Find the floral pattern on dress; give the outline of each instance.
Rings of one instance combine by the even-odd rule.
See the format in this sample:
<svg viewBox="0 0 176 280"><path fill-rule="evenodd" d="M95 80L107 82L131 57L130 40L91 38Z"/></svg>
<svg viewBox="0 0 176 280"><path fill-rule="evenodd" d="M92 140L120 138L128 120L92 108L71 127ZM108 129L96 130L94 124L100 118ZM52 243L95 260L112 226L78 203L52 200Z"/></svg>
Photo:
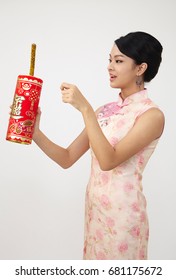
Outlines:
<svg viewBox="0 0 176 280"><path fill-rule="evenodd" d="M104 260L113 259L126 260L147 259L147 252L149 232L148 220L146 208L146 200L143 193L142 182L142 174L145 167L157 144L158 139L151 143L141 151L126 161L110 171L102 171L96 158L92 150L91 151L92 160L91 167L91 173L86 192L85 207L85 229L84 260ZM138 117L147 110L153 107L158 107L147 97L147 90L143 90L130 96L123 101L120 95L118 101L107 104L100 109L97 118L100 126L104 134L112 146L116 145L128 132L133 126Z"/></svg>

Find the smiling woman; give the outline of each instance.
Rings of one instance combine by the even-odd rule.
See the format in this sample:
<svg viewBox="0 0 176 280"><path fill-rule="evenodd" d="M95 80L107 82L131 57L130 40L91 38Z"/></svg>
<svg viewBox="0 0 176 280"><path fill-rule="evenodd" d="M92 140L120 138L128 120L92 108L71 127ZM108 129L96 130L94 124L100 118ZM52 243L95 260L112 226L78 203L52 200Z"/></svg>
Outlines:
<svg viewBox="0 0 176 280"><path fill-rule="evenodd" d="M117 102L112 102L105 105L100 108L95 112L90 104L76 86L68 83L62 83L61 87L62 101L70 104L80 111L84 120L85 127L81 134L77 137L69 147L65 149L49 140L41 131L39 127L41 112L38 112L33 139L40 148L53 160L63 168L67 168L74 164L90 147L92 158L91 173L87 188L85 210L85 230L84 259L147 259L147 253L149 230L145 199L142 188L142 174L145 167L156 146L164 128L164 116L161 110L149 98L144 83L149 81L157 74L161 60L162 46L153 36L144 32L133 32L115 41L110 54L110 59L108 69L110 77L110 86L121 90Z"/></svg>
<svg viewBox="0 0 176 280"><path fill-rule="evenodd" d="M129 57L125 55L122 54L116 44L112 48L109 61L110 62L108 68L110 76L111 87L115 88L119 88L123 91L124 97L124 98L129 95L131 91L135 92L137 90L136 87L142 85L142 74L146 71L147 67L147 63L141 63L140 65L136 65L135 61ZM134 84L134 80L137 76L138 78L137 82L138 83ZM128 92L128 87L130 90L130 92ZM139 81L139 77L140 79L140 84Z"/></svg>

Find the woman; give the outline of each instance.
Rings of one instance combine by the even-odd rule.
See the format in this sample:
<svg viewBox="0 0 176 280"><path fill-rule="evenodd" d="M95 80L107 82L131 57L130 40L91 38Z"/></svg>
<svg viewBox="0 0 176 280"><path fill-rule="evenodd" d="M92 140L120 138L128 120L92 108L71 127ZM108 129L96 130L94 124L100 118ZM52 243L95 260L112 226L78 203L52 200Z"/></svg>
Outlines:
<svg viewBox="0 0 176 280"><path fill-rule="evenodd" d="M164 125L164 116L161 110L148 98L146 89L143 84L152 80L158 72L161 60L162 46L153 36L144 32L132 32L116 40L111 50L108 69L110 77L110 86L121 90L116 102L112 102L100 108L95 113L89 103L75 85L64 83L61 86L62 99L64 103L69 103L81 112L85 124L85 128L69 147L65 149L51 142L39 129L40 111L37 117L33 139L38 146L53 160L63 168L67 168L71 166L91 147L92 161L91 173L86 193L85 234L84 259L147 259L147 249L149 229L146 208L146 201L142 191L142 173L146 164L154 150L163 131Z"/></svg>

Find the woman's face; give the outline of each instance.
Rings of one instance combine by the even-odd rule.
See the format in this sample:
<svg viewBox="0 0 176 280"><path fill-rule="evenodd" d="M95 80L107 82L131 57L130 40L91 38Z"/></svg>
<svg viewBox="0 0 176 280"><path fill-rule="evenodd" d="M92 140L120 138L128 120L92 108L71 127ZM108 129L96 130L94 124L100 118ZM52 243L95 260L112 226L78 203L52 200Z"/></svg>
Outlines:
<svg viewBox="0 0 176 280"><path fill-rule="evenodd" d="M110 56L108 68L109 73L110 77L110 86L113 88L128 89L132 88L136 85L136 81L137 73L139 69L139 66L135 64L134 60L130 58L122 53L120 51L116 45L114 43L114 45L111 51Z"/></svg>

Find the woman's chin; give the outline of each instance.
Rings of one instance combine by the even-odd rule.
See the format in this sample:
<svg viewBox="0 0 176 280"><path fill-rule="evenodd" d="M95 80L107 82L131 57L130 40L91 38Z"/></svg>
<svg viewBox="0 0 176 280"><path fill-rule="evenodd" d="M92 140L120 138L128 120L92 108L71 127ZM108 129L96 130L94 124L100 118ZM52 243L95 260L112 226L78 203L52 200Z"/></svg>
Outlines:
<svg viewBox="0 0 176 280"><path fill-rule="evenodd" d="M112 82L110 82L110 87L115 88L119 88L119 85L116 84Z"/></svg>

